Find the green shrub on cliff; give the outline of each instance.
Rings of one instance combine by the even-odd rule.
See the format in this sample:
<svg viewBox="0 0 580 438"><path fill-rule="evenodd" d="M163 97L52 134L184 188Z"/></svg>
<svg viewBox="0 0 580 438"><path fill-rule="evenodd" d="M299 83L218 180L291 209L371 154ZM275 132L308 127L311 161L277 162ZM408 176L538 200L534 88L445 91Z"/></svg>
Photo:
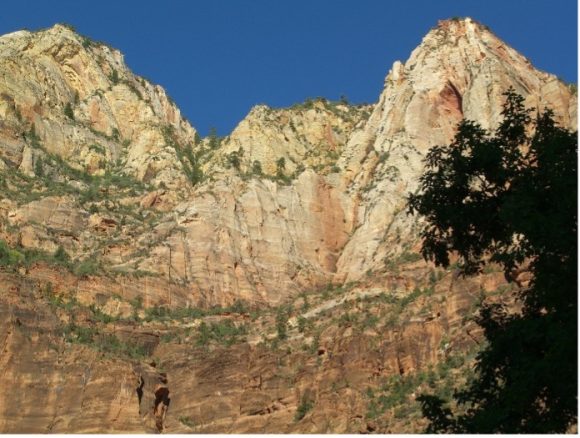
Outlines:
<svg viewBox="0 0 580 438"><path fill-rule="evenodd" d="M23 254L18 251L12 249L8 246L4 240L0 240L0 266L14 266L24 262L25 258Z"/></svg>

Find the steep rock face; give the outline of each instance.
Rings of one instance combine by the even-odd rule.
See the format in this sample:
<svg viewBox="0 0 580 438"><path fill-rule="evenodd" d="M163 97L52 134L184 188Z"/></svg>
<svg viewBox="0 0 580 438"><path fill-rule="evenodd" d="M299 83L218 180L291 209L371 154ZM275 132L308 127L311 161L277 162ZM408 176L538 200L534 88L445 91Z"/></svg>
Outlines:
<svg viewBox="0 0 580 438"><path fill-rule="evenodd" d="M301 168L312 167L319 172L333 166L342 152L349 137L354 130L362 127L372 108L370 105L351 106L346 103L329 102L323 99L317 99L285 109L273 109L261 104L253 108L248 115L225 140L222 150L224 155L234 152L239 153L243 170L251 170L254 161L259 162L264 173L274 176L278 170L277 161L283 158L285 162L284 173L291 174Z"/></svg>
<svg viewBox="0 0 580 438"><path fill-rule="evenodd" d="M170 244L174 278L185 284L191 285L193 294L201 294L207 302L225 304L238 298L263 304L280 302L290 295L317 284L325 284L335 270L340 251L348 239L352 221L342 205L343 196L338 186L307 169L289 186L279 185L272 181L255 179L245 182L236 177L227 178L214 184L210 190L198 192L194 201L188 201L176 206L177 230L151 250L151 256L140 265L143 270L155 271L159 266L159 260L168 261Z"/></svg>
<svg viewBox="0 0 580 438"><path fill-rule="evenodd" d="M416 219L407 217L405 211L405 196L416 189L418 177L422 169L422 160L429 148L435 145L448 144L453 138L457 124L464 118L476 121L485 128L493 130L497 127L504 98L503 94L510 87L526 98L526 105L542 109L548 107L554 110L557 120L564 126L577 129L577 96L553 75L535 70L527 59L500 40L484 26L468 18L464 20L449 20L441 22L427 34L405 64L396 60L385 81L385 87L365 128L352 136L338 165L344 166L354 188L363 194L356 225L356 231L346 246L336 268L349 280L356 280L368 269L376 268L387 259L416 244L417 228Z"/></svg>
<svg viewBox="0 0 580 438"><path fill-rule="evenodd" d="M307 294L308 307L303 296L292 301L297 316L308 322L300 330L294 316L288 322L286 339L277 339L275 314L258 313L253 324L246 313L179 320L97 320L98 311L71 298L84 298L83 293L70 294L71 285L53 277L54 290L47 290L38 272L28 276L0 273L4 292L0 304L0 344L2 348L0 384L12 390L0 399L0 430L4 432L105 433L123 432L216 433L300 433L417 432L423 425L414 393L409 392L404 401L413 408L403 417L388 410L380 421L371 421L372 392L398 379L406 379L451 357L477 348L482 332L469 317L477 297L494 295L503 278L500 272L491 272L475 279L459 279L450 271L437 270L437 281L429 290L408 299L411 290L431 281L423 262L402 267L398 274L381 276L379 286L370 281L326 296L318 291ZM223 345L213 342L204 344L194 328L217 323L223 326L225 320L248 328L246 340ZM458 370L433 377L455 384L465 370ZM141 352L126 349L120 346L141 346ZM306 399L311 407L298 414ZM110 298L103 287L101 298ZM427 382L422 383L421 391L427 390ZM408 407L396 405L397 412Z"/></svg>
<svg viewBox="0 0 580 438"><path fill-rule="evenodd" d="M356 107L316 99L279 111L258 105L221 144L212 144L211 138L201 141L160 89L129 73L119 52L82 38L62 25L38 33L18 32L0 38L0 66L6 79L0 87L2 119L0 161L6 169L17 167L25 174L35 176L52 153L95 174L132 174L150 183L142 192L69 180L66 196L42 189L34 198L5 201L3 237L29 248L39 247L51 252L61 244L75 258L91 254L113 271L152 273L189 291L191 302L224 303L243 298L256 303L275 303L299 291L325 283L357 280L404 253L417 250L417 219L405 215L406 194L415 189L425 153L432 145L450 142L457 123L465 116L492 128L498 123L504 91L511 85L533 105L552 107L562 125L576 127L576 96L552 75L535 70L528 61L479 24L469 19L440 22L424 39L405 64L395 61L377 105ZM52 158L52 173L61 164ZM17 183L8 187L18 194ZM257 161L264 175L254 168ZM18 228L17 236L8 229Z"/></svg>
<svg viewBox="0 0 580 438"><path fill-rule="evenodd" d="M82 347L66 350L62 348L63 334L58 330L59 320L50 307L41 305L31 288L30 281L22 282L3 275L3 298L0 304L0 345L2 352L0 363L3 372L0 381L8 389L0 399L0 430L4 433L62 433L73 430L79 433L120 432L138 433L148 431L140 419L136 393L137 377L130 363L117 360L102 360L99 354Z"/></svg>
<svg viewBox="0 0 580 438"><path fill-rule="evenodd" d="M405 194L415 189L425 153L431 146L451 140L457 122L465 115L492 129L497 124L504 91L511 85L533 105L552 107L563 126L576 128L576 96L553 76L540 72L482 26L468 19L444 21L429 33L404 65L396 61L376 106L354 107L317 100L289 109L274 110L258 105L218 147L210 147L211 139L200 140L162 90L128 72L119 52L82 38L61 25L38 33L18 32L0 38L0 238L22 251L42 248L49 256L62 246L72 261L42 261L0 273L0 383L9 390L0 400L0 432L417 432L422 424L416 403L410 421L405 406L372 412L396 390L389 378L405 379L478 346L481 333L470 318L479 299L510 297L500 272L489 272L475 279L458 279L453 271L436 270L416 258L418 220L405 214ZM207 316L190 307L227 306L241 298L253 311L222 309ZM267 307L291 304L286 337L280 335L279 314ZM429 385L424 380L403 400L409 403ZM126 172L149 184L117 178ZM228 338L243 326L245 338ZM66 169L67 164L102 179ZM204 170L205 179L193 173L197 164ZM264 175L254 172L254 161L259 161ZM456 369L446 381L462 378ZM232 155L240 158L237 170Z"/></svg>
<svg viewBox="0 0 580 438"><path fill-rule="evenodd" d="M88 169L90 173L103 173L106 167L118 162L129 172L140 179L158 177L159 181L175 186L174 180L181 174L174 152L165 147L162 132L163 127L172 126L183 144L194 141L195 130L184 120L176 106L170 101L161 87L153 85L129 71L119 51L84 38L61 24L38 32L21 31L0 37L0 70L3 80L0 86L0 113L3 123L0 138L4 146L0 152L3 159L31 174L33 161L39 154L32 150L34 143L29 132L32 128L48 153L57 154L75 167Z"/></svg>

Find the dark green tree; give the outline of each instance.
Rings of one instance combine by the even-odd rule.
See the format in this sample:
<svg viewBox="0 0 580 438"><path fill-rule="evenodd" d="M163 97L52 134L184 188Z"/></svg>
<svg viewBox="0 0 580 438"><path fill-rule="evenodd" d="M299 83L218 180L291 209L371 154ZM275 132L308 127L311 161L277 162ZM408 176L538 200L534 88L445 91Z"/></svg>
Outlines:
<svg viewBox="0 0 580 438"><path fill-rule="evenodd" d="M219 148L221 144L221 140L218 136L217 134L217 130L215 127L211 127L209 131L208 137L209 141L209 146L211 149L215 149Z"/></svg>
<svg viewBox="0 0 580 438"><path fill-rule="evenodd" d="M284 157L281 157L276 161L277 175L279 178L284 177L284 172L286 163Z"/></svg>
<svg viewBox="0 0 580 438"><path fill-rule="evenodd" d="M291 311L291 309L285 306L281 306L278 310L276 316L276 322L277 336L279 340L283 340L287 338L287 327L288 321Z"/></svg>
<svg viewBox="0 0 580 438"><path fill-rule="evenodd" d="M70 256L62 246L58 246L58 247L54 254L53 253L53 258L56 263L61 265L67 267L70 265Z"/></svg>
<svg viewBox="0 0 580 438"><path fill-rule="evenodd" d="M117 70L116 69L112 69L112 71L110 75L109 76L110 81L114 84L112 85L117 85L120 81L119 75Z"/></svg>
<svg viewBox="0 0 580 438"><path fill-rule="evenodd" d="M262 175L262 169L261 162L257 160L255 160L252 165L252 172L253 174L258 176Z"/></svg>
<svg viewBox="0 0 580 438"><path fill-rule="evenodd" d="M450 252L459 255L461 273L465 275L477 274L486 263L495 262L501 265L507 281L514 281L517 269L528 269L532 275L531 283L516 296L522 310L517 311L501 303L483 303L476 318L486 337L487 345L476 357L476 380L453 396L466 411L458 416L437 397L426 395L420 396L424 414L432 421L427 432L485 433L564 433L577 421L577 134L556 126L551 110L546 110L532 121L531 110L525 109L523 98L510 89L506 94L502 121L493 136L472 121L462 121L452 145L431 148L426 158L426 169L420 180L419 192L409 196L409 213L417 213L427 220L422 232L424 257L437 265L448 266Z"/></svg>
<svg viewBox="0 0 580 438"><path fill-rule="evenodd" d="M37 177L42 178L44 175L44 170L42 157L38 157L35 162L34 167L34 172Z"/></svg>
<svg viewBox="0 0 580 438"><path fill-rule="evenodd" d="M236 170L240 170L240 164L241 164L239 152L235 151L233 151L227 156L227 160L230 166L236 169Z"/></svg>
<svg viewBox="0 0 580 438"><path fill-rule="evenodd" d="M64 112L65 116L74 121L75 119L74 112L73 110L70 102L67 102L64 108Z"/></svg>

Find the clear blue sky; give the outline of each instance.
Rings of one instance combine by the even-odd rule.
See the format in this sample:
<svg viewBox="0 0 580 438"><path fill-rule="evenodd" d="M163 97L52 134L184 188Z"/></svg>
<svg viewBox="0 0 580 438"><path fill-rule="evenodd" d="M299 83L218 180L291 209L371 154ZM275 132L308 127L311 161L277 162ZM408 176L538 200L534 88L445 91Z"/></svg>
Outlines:
<svg viewBox="0 0 580 438"><path fill-rule="evenodd" d="M265 103L275 107L286 106L316 95L337 100L342 93L353 102L375 102L382 88L383 80L394 60L405 60L437 20L457 16L469 16L489 26L496 34L525 55L539 68L556 74L569 82L577 82L577 0L321 0L183 0L147 1L19 0L2 3L0 18L0 34L24 28L34 30L62 22L74 25L79 33L104 41L122 51L128 64L133 71L165 87L195 128L205 135L211 126L216 126L220 135L228 134L256 103Z"/></svg>

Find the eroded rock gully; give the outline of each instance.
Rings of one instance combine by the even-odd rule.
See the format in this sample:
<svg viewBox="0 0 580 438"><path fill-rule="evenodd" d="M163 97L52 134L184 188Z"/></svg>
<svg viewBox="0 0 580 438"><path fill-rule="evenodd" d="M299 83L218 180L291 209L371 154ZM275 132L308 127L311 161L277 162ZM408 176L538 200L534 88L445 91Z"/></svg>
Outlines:
<svg viewBox="0 0 580 438"><path fill-rule="evenodd" d="M481 300L511 301L517 285L524 286L530 277L523 271L512 288L495 267L468 281L418 260L420 222L406 213L406 194L415 190L428 148L451 141L460 118L467 117L492 130L499 121L504 92L512 85L530 107L552 108L560 125L577 129L577 94L553 75L536 70L529 61L472 19L442 21L427 34L405 63L395 61L375 105L358 105L314 99L281 110L257 105L227 138L200 138L161 88L131 73L118 50L89 40L60 25L38 32L21 31L0 37L0 238L18 261L0 269L0 384L8 389L0 399L0 432L107 433L419 432L424 424L415 401L417 394L430 391L445 395L469 378L482 333L471 319Z"/></svg>

